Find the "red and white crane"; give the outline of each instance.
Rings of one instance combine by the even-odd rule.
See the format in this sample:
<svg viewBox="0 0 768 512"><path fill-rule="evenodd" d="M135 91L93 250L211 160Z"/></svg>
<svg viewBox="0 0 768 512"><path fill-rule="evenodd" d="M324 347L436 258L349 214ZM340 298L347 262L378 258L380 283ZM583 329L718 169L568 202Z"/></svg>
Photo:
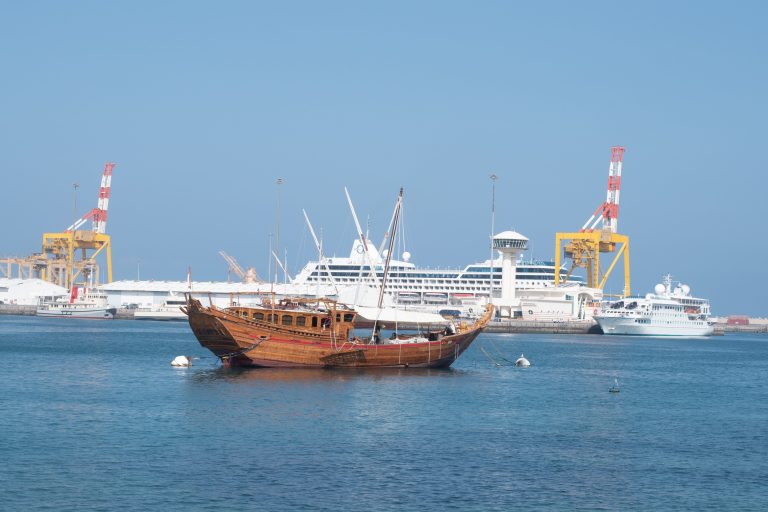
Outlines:
<svg viewBox="0 0 768 512"><path fill-rule="evenodd" d="M562 281L567 282L568 278L576 267L587 268L587 287L604 289L608 278L619 259L623 257L624 275L624 288L622 296L630 296L629 236L618 234L618 218L624 146L612 146L606 200L601 204L578 232L556 232L555 267L559 270L562 255L572 260L572 265L565 275ZM600 253L615 253L612 261L604 270L600 264ZM560 271L555 274L555 286L561 284Z"/></svg>
<svg viewBox="0 0 768 512"><path fill-rule="evenodd" d="M611 151L612 155L610 164L607 191L607 198L605 202L600 205L582 227L579 232L593 232L602 219L602 225L603 229L607 229L612 233L617 233L617 227L620 193L622 166L624 147L618 146L612 146Z"/></svg>
<svg viewBox="0 0 768 512"><path fill-rule="evenodd" d="M106 223L111 187L111 182L113 170L116 164L111 162L106 162L101 182L97 207L91 210L66 229L66 231L73 231L77 230L81 227L89 220L93 220L93 231L100 234L104 234L106 230Z"/></svg>

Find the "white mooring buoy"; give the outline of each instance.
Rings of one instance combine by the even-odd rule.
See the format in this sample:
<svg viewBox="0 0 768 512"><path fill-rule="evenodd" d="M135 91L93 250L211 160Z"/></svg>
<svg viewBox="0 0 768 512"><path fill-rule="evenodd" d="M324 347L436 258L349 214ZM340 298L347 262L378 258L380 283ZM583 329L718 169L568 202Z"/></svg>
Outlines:
<svg viewBox="0 0 768 512"><path fill-rule="evenodd" d="M524 354L520 354L522 355L515 361L515 366L526 368L530 366L530 364L529 360L524 357Z"/></svg>
<svg viewBox="0 0 768 512"><path fill-rule="evenodd" d="M176 357L171 363L172 366L177 367L187 367L191 366L192 362L192 357L188 356L181 355Z"/></svg>

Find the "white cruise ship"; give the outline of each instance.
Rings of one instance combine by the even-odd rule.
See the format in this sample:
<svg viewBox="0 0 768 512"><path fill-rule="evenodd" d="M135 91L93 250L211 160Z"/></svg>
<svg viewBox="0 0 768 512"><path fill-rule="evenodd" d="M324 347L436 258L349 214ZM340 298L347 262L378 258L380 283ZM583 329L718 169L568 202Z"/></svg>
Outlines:
<svg viewBox="0 0 768 512"><path fill-rule="evenodd" d="M228 307L233 303L246 304L256 300L256 294L274 293L280 296L307 297L326 296L348 304L374 306L378 303L379 285L383 279L386 252L382 254L368 241L369 256L365 255L361 241L354 241L350 257L324 257L321 261L309 261L294 278L286 277L285 283L270 283L166 281L118 281L102 286L108 291L111 304L139 304L140 309L155 310L168 299L190 293L220 307ZM457 269L416 267L410 260L410 255L405 251L401 260L391 260L385 288L384 304L404 309L471 317L481 313L489 299L490 284L493 273L494 298L500 297L502 284L502 259L498 258L490 266L488 260ZM515 317L527 320L558 321L573 319L588 320L594 306L602 297L601 290L587 288L580 277L571 276L567 285L554 286L555 267L553 262L517 261L515 289L518 293L519 305ZM369 257L375 272L370 271ZM137 310L136 317L142 316Z"/></svg>
<svg viewBox="0 0 768 512"><path fill-rule="evenodd" d="M710 320L710 306L708 300L691 296L689 286L678 283L673 289L672 276L666 275L663 283L656 285L653 294L648 294L644 297L628 297L617 301L604 303L594 317L605 334L612 335L677 336L707 336L713 334L714 322Z"/></svg>
<svg viewBox="0 0 768 512"><path fill-rule="evenodd" d="M468 265L461 269L428 268L418 267L410 261L410 253L404 252L401 260L392 259L385 290L394 305L407 306L438 306L445 305L448 310L452 306L480 306L487 302L492 278L495 297L500 295L502 280L502 258L495 259L491 267L488 260ZM295 285L307 285L336 286L340 288L351 288L362 282L373 284L369 262L364 253L362 242L355 240L349 257L327 257L320 261L309 261L291 282ZM516 267L516 290L554 290L555 265L550 261L521 260ZM385 252L381 255L369 240L368 253L379 281L383 278ZM576 286L583 285L583 279L573 275L569 280L569 285Z"/></svg>

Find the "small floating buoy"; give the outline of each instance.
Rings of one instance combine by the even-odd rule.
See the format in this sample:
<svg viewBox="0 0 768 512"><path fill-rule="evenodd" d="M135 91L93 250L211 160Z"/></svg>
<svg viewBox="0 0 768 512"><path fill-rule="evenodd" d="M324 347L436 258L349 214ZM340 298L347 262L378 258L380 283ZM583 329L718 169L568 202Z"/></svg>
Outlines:
<svg viewBox="0 0 768 512"><path fill-rule="evenodd" d="M614 386L613 386L609 388L609 392L614 393L618 393L620 392L620 388L617 379L614 379Z"/></svg>
<svg viewBox="0 0 768 512"><path fill-rule="evenodd" d="M515 361L515 366L526 368L530 366L530 362L524 356L524 354L520 354L522 355Z"/></svg>
<svg viewBox="0 0 768 512"><path fill-rule="evenodd" d="M171 365L175 367L187 367L191 366L192 362L192 358L188 356L186 356L180 355L182 356L177 356L172 362L171 360Z"/></svg>

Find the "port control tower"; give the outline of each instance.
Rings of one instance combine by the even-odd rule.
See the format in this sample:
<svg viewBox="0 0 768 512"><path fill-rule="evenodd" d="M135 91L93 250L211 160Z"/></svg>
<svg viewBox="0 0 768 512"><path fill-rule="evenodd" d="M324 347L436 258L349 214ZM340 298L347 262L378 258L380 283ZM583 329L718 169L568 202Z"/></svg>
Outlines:
<svg viewBox="0 0 768 512"><path fill-rule="evenodd" d="M520 301L516 296L516 268L519 255L528 249L528 238L515 231L505 231L498 234L493 237L493 247L502 254L502 275L501 298L493 298L493 303L497 307L499 316L510 318L514 316L513 310L519 310L520 305Z"/></svg>

